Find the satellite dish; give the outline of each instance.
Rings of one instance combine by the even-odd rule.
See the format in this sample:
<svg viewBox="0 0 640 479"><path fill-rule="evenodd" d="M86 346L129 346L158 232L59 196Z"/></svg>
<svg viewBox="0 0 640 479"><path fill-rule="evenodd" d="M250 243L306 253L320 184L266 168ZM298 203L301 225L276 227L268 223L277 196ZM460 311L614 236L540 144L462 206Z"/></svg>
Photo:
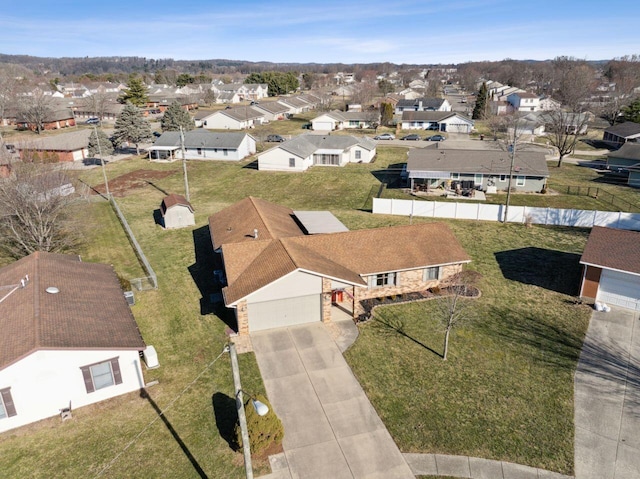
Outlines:
<svg viewBox="0 0 640 479"><path fill-rule="evenodd" d="M46 292L50 294L55 294L59 293L59 289L57 287L51 286L46 288Z"/></svg>

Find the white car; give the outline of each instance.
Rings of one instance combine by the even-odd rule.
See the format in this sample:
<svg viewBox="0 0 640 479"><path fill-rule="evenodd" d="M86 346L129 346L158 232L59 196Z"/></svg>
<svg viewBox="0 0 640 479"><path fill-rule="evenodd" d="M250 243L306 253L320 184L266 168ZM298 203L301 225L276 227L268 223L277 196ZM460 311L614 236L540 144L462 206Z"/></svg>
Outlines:
<svg viewBox="0 0 640 479"><path fill-rule="evenodd" d="M387 133L383 133L383 134L375 136L374 139L375 140L391 140L395 139L395 136L393 134Z"/></svg>

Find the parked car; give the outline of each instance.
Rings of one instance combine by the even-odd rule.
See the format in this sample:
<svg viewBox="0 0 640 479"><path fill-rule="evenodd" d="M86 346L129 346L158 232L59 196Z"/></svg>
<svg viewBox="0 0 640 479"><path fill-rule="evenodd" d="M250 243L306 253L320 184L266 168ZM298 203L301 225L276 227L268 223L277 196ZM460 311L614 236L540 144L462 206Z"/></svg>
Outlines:
<svg viewBox="0 0 640 479"><path fill-rule="evenodd" d="M153 132L153 136L155 136L157 138L161 136L162 134L162 132L154 131Z"/></svg>
<svg viewBox="0 0 640 479"><path fill-rule="evenodd" d="M286 139L280 135L276 134L270 134L269 136L268 134L266 141L269 142L282 142L286 141Z"/></svg>
<svg viewBox="0 0 640 479"><path fill-rule="evenodd" d="M301 128L304 129L311 129L312 127L312 123L308 122L310 123L307 123L303 124Z"/></svg>
<svg viewBox="0 0 640 479"><path fill-rule="evenodd" d="M409 134L399 139L402 140L413 141L417 141L421 139L420 135L416 134Z"/></svg>
<svg viewBox="0 0 640 479"><path fill-rule="evenodd" d="M378 135L373 138L375 140L391 140L395 139L395 136L392 134L388 133L384 133L379 135Z"/></svg>
<svg viewBox="0 0 640 479"><path fill-rule="evenodd" d="M440 135L432 135L434 136L427 137L426 136L425 141L445 141L446 138L444 136Z"/></svg>
<svg viewBox="0 0 640 479"><path fill-rule="evenodd" d="M99 118L94 117L90 117L92 118L87 119L85 123L88 124L99 124Z"/></svg>

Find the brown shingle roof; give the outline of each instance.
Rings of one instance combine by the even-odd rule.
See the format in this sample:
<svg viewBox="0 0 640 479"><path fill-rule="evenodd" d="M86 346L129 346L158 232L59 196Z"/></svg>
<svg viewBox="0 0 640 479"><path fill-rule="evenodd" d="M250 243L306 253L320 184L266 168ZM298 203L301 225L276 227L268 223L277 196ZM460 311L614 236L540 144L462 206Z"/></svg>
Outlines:
<svg viewBox="0 0 640 479"><path fill-rule="evenodd" d="M142 350L145 346L135 320L125 299L117 277L112 267L107 265L81 262L78 256L37 252L0 269L0 300L16 286L19 286L0 303L0 370L37 350L44 349L127 349ZM46 293L46 289L52 286L58 288L59 292L55 294ZM20 280L29 275L29 280L25 287L19 287Z"/></svg>
<svg viewBox="0 0 640 479"><path fill-rule="evenodd" d="M294 211L289 208L278 205L253 197L248 197L211 216L209 220L210 232L214 249L220 248L223 244L247 241L253 241L254 230L258 230L258 239L272 239L293 236L298 236L304 234L292 216Z"/></svg>
<svg viewBox="0 0 640 479"><path fill-rule="evenodd" d="M594 226L586 244L580 263L588 264L605 268L640 274L640 232Z"/></svg>

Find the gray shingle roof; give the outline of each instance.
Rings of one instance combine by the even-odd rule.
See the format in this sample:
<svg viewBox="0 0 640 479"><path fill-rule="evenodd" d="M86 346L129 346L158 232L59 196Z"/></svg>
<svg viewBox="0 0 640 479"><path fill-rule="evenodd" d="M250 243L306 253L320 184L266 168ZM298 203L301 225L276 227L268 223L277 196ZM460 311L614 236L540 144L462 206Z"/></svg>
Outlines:
<svg viewBox="0 0 640 479"><path fill-rule="evenodd" d="M185 147L190 148L221 148L234 149L238 148L247 135L246 133L218 133L207 130L198 129L189 131L184 134ZM173 147L180 146L180 132L174 131L166 131L154 142L154 146L161 147Z"/></svg>
<svg viewBox="0 0 640 479"><path fill-rule="evenodd" d="M84 129L55 135L34 141L24 142L18 146L18 149L22 149L48 151L74 151L79 150L88 146L88 141L92 131L91 129Z"/></svg>
<svg viewBox="0 0 640 479"><path fill-rule="evenodd" d="M396 106L398 108L412 108L419 107L420 103L422 104L422 108L432 108L436 110L442 106L444 99L438 98L424 98L410 99L403 99L399 100Z"/></svg>
<svg viewBox="0 0 640 479"><path fill-rule="evenodd" d="M640 124L632 122L627 121L627 122L617 124L605 129L605 133L611 133L621 137L626 137L628 136L640 134Z"/></svg>
<svg viewBox="0 0 640 479"><path fill-rule="evenodd" d="M611 152L606 155L610 158L618 158L636 160L640 162L640 143L634 143L626 142L616 151Z"/></svg>
<svg viewBox="0 0 640 479"><path fill-rule="evenodd" d="M368 150L372 150L376 147L376 143L372 140L368 138L360 138L348 135L317 135L308 134L298 136L279 145L278 148L282 149L303 158L308 157L319 149L346 149L358 145Z"/></svg>

